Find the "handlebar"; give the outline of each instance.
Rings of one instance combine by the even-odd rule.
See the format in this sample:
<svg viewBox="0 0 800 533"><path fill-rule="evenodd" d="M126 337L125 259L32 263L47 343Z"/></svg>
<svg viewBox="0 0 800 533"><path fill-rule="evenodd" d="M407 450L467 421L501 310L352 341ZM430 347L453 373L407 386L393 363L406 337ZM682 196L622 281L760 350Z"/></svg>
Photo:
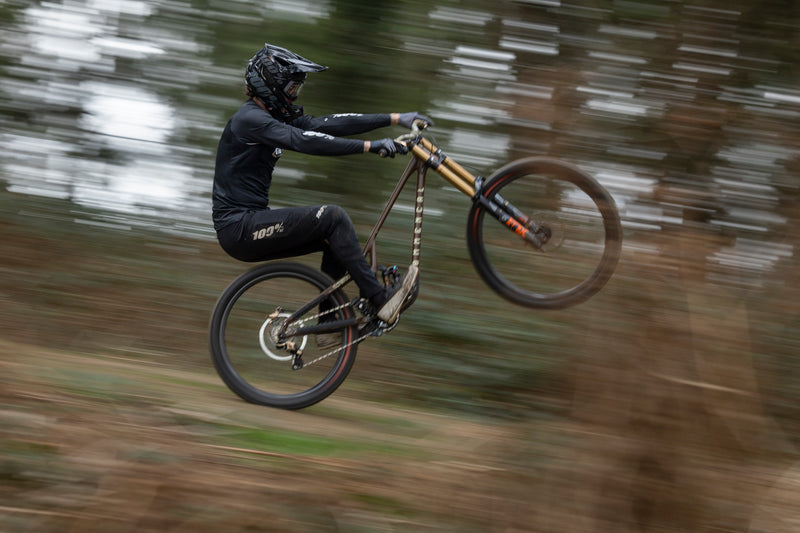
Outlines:
<svg viewBox="0 0 800 533"><path fill-rule="evenodd" d="M415 139L420 135L422 130L427 129L429 125L424 121L416 118L412 123L410 132L402 135L394 139L395 142L402 143L404 144L409 141ZM378 155L382 158L388 157L388 151L385 149L380 149Z"/></svg>

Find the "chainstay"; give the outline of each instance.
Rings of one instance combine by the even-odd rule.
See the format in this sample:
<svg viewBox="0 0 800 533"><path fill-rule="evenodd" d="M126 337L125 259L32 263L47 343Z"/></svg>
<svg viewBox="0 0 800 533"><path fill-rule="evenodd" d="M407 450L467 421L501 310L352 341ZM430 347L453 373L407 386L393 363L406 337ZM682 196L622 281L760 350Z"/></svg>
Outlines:
<svg viewBox="0 0 800 533"><path fill-rule="evenodd" d="M338 347L307 362L303 362L302 368L312 365L344 350L362 341L373 334L375 330L372 330L344 345ZM325 312L307 316L307 317L297 321L296 323L301 326L306 323L327 315L331 314L348 307L354 307L353 302L349 302L325 311Z"/></svg>

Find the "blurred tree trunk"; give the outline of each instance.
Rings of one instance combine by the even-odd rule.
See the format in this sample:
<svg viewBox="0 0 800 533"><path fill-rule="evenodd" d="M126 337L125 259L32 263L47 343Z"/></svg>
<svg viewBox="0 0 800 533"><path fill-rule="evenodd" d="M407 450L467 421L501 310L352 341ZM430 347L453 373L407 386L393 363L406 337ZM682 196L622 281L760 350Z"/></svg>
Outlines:
<svg viewBox="0 0 800 533"><path fill-rule="evenodd" d="M791 457L794 453L763 409L751 353L748 311L738 290L707 282L706 256L720 245L718 238L703 231L700 227L685 226L679 233L666 237L660 255L649 264L640 263L623 273L628 281L640 279L641 298L609 302L610 309L634 309L639 318L628 336L612 329L619 313L599 314L587 339L593 339L578 367L574 416L586 438L579 441L572 484L575 498L587 505L579 531L693 531L747 531L756 506L785 464L764 469L767 459ZM598 347L594 340L602 334L613 339Z"/></svg>

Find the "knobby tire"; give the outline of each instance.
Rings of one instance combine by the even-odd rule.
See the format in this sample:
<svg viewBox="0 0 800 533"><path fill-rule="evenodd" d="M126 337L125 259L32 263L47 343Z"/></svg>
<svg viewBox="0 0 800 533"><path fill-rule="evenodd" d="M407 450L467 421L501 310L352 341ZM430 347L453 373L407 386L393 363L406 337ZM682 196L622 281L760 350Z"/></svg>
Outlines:
<svg viewBox="0 0 800 533"><path fill-rule="evenodd" d="M310 406L326 398L340 386L350 371L355 359L357 346L351 343L356 338L357 328L353 326L343 329L341 335L341 350L324 359L324 364L317 364L298 370L291 370L291 361L277 361L269 357L259 345L258 326L280 305L287 315L331 285L333 281L322 272L301 264L289 263L269 263L257 267L241 275L228 286L217 301L210 322L210 350L215 369L228 388L243 399L251 403L286 409L298 409ZM328 299L329 307L343 306L336 311L338 319L350 319L354 310L345 305L348 301L342 290L337 290ZM306 350L312 351L315 340L310 337ZM273 347L271 351L282 356L289 353Z"/></svg>
<svg viewBox="0 0 800 533"><path fill-rule="evenodd" d="M621 222L613 198L595 179L575 166L558 160L544 157L533 157L512 162L496 171L486 182L481 192L489 200L499 195L532 218L539 218L554 228L554 237L562 241L553 244L554 250L539 251L506 228L479 203L475 201L469 213L467 227L467 244L471 259L478 273L491 289L507 300L531 308L556 309L568 307L584 301L598 292L612 276L620 255L622 236Z"/></svg>

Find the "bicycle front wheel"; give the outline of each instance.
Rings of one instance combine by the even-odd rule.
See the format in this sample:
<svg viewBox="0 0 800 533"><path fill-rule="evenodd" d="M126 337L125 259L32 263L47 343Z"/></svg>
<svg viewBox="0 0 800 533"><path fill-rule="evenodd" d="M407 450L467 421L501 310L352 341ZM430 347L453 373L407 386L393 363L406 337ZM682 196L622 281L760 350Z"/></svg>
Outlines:
<svg viewBox="0 0 800 533"><path fill-rule="evenodd" d="M586 300L600 290L611 277L620 255L622 233L620 220L613 198L594 178L572 165L552 158L536 157L515 161L501 168L488 179L481 192L485 198L511 204L521 215L512 217L524 228L541 236L543 243L540 247L532 244L500 222L479 203L474 203L469 214L467 228L467 244L473 264L481 277L495 292L510 301L527 307L555 309L567 307Z"/></svg>
<svg viewBox="0 0 800 533"><path fill-rule="evenodd" d="M240 276L222 293L214 309L210 324L210 350L217 373L231 390L247 402L286 409L299 409L321 401L337 389L347 376L355 360L357 327L350 326L334 333L325 333L325 347L320 347L322 335L295 336L291 339L300 346L305 367L296 370L292 368L292 354L276 346L276 332L289 315L311 300L333 283L328 276L305 265L289 263L273 263L259 266ZM322 304L322 308L334 311L325 315L328 319L345 320L355 316L342 290L337 290ZM307 314L315 315L320 312L316 306ZM319 318L311 318L307 325L316 324Z"/></svg>

